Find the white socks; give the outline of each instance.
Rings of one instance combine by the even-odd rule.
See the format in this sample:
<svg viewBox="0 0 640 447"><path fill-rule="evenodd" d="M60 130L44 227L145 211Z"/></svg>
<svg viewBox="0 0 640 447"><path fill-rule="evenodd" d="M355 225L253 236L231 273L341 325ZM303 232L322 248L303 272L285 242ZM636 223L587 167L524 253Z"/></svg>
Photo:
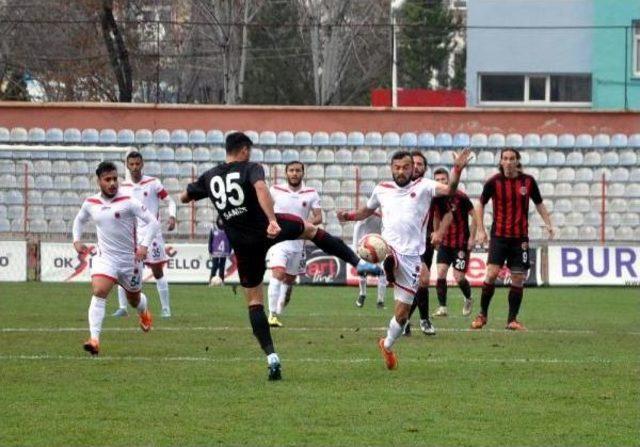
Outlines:
<svg viewBox="0 0 640 447"><path fill-rule="evenodd" d="M271 277L269 281L268 292L269 310L270 314L278 314L278 303L280 295L280 291L283 284L281 281L273 277Z"/></svg>
<svg viewBox="0 0 640 447"><path fill-rule="evenodd" d="M267 361L269 366L270 365L280 363L279 357L278 357L277 353L272 353L267 356Z"/></svg>
<svg viewBox="0 0 640 447"><path fill-rule="evenodd" d="M395 316L393 316L390 321L389 326L387 333L387 336L384 341L384 347L387 349L391 349L396 340L396 339L400 337L403 331L403 327L397 322Z"/></svg>
<svg viewBox="0 0 640 447"><path fill-rule="evenodd" d="M359 295L361 296L366 295L367 280L366 276L364 277L360 276L362 277L359 277Z"/></svg>
<svg viewBox="0 0 640 447"><path fill-rule="evenodd" d="M147 308L147 298L145 294L141 292L140 293L140 298L139 303L137 307L137 310L139 314L143 313Z"/></svg>
<svg viewBox="0 0 640 447"><path fill-rule="evenodd" d="M384 275L378 277L377 294L377 302L383 302L385 301L385 297L387 286L387 281Z"/></svg>
<svg viewBox="0 0 640 447"><path fill-rule="evenodd" d="M292 286L288 284L282 283L281 283L279 296L278 298L276 310L277 314L282 314L284 308L286 296Z"/></svg>
<svg viewBox="0 0 640 447"><path fill-rule="evenodd" d="M94 296L92 296L91 302L88 311L88 319L91 338L99 340L106 309L106 299Z"/></svg>
<svg viewBox="0 0 640 447"><path fill-rule="evenodd" d="M119 308L122 309L127 310L128 301L126 296L126 292L123 287L119 286L118 287L118 298Z"/></svg>
<svg viewBox="0 0 640 447"><path fill-rule="evenodd" d="M159 279L156 279L156 286L159 294L162 310L170 310L170 306L169 289L167 278L164 276Z"/></svg>

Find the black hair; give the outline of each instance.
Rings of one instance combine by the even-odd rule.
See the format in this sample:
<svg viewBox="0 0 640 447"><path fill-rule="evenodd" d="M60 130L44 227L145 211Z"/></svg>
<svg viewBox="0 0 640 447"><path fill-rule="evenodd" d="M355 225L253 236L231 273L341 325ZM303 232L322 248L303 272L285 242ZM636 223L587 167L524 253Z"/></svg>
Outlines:
<svg viewBox="0 0 640 447"><path fill-rule="evenodd" d="M439 174L444 174L448 177L447 178L449 177L449 173L448 170L442 167L438 168L433 172L433 175L434 177Z"/></svg>
<svg viewBox="0 0 640 447"><path fill-rule="evenodd" d="M302 169L302 172L305 172L305 166L301 161L297 160L293 161L291 161L285 164L285 172L287 171L290 166L297 164L301 165Z"/></svg>
<svg viewBox="0 0 640 447"><path fill-rule="evenodd" d="M225 143L226 153L229 154L235 153L245 147L250 148L253 144L252 140L245 134L241 132L234 132L227 135Z"/></svg>
<svg viewBox="0 0 640 447"><path fill-rule="evenodd" d="M500 173L504 175L504 170L501 165L501 163L502 155L506 152L511 152L515 153L517 162L517 168L519 172L522 172L522 165L520 161L521 160L521 156L520 152L516 149L511 147L506 147L501 150L499 159L498 168L500 172Z"/></svg>
<svg viewBox="0 0 640 447"><path fill-rule="evenodd" d="M117 173L117 168L115 164L113 162L107 161L101 161L95 171L97 176L100 177L103 173L107 172L116 171Z"/></svg>
<svg viewBox="0 0 640 447"><path fill-rule="evenodd" d="M142 154L139 152L134 150L134 151L129 152L126 157L126 161L127 161L132 158L137 158L141 160L142 161L143 159Z"/></svg>
<svg viewBox="0 0 640 447"><path fill-rule="evenodd" d="M412 159L412 156L410 152L405 150L401 150L394 152L391 158L391 163L396 160L400 160L406 157L408 157Z"/></svg>
<svg viewBox="0 0 640 447"><path fill-rule="evenodd" d="M423 161L425 168L428 166L427 160L423 153L422 152L418 150L413 150L415 151L411 151L410 155L413 157L421 157Z"/></svg>

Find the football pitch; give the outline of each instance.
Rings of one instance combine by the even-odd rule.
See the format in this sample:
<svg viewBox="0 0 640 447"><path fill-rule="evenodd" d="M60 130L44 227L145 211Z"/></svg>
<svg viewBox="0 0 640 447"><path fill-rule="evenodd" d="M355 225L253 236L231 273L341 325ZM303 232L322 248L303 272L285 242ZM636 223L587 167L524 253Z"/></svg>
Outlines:
<svg viewBox="0 0 640 447"><path fill-rule="evenodd" d="M138 329L136 317L105 319L100 358L90 358L80 347L88 335L86 316L91 292L88 284L1 283L0 288L0 445L58 446L105 445L299 445L631 446L640 443L640 296L638 288L527 288L520 317L530 331L517 334L505 331L506 289L498 289L493 300L488 327L481 331L468 331L471 317L461 317L461 292L450 287L450 317L434 319L438 335L425 338L414 324L413 337L404 337L396 344L400 368L386 371L375 342L383 335L392 312L391 290L387 292L387 309L375 308L375 288L371 288L364 309L354 307L357 289L342 287L295 287L293 298L282 319L285 327L271 331L283 364L283 381L267 382L266 360L251 332L243 297L229 288L171 285L174 317L166 321L156 317L154 330L145 335ZM154 285L144 287L155 315L160 313ZM116 309L113 293L108 304L108 316ZM474 289L474 316L480 289ZM437 302L431 287L431 310Z"/></svg>

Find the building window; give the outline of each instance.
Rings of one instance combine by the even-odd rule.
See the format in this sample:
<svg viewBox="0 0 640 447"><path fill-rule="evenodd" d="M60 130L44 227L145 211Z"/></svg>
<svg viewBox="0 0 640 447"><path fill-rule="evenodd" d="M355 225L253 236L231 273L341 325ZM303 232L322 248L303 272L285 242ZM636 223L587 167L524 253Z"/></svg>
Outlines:
<svg viewBox="0 0 640 447"><path fill-rule="evenodd" d="M479 78L480 105L512 105L519 104L533 106L539 105L544 106L590 106L592 91L590 74L517 75L511 74L481 74Z"/></svg>
<svg viewBox="0 0 640 447"><path fill-rule="evenodd" d="M633 64L635 77L636 76L640 77L640 21L633 21L633 48L634 62Z"/></svg>

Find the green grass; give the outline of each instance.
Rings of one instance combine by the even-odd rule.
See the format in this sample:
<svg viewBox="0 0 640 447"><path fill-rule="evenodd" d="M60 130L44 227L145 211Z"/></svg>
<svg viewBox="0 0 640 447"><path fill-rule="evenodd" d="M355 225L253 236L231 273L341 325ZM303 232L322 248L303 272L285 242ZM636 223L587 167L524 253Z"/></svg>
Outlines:
<svg viewBox="0 0 640 447"><path fill-rule="evenodd" d="M0 445L66 446L93 445L333 445L604 446L631 446L640 444L640 321L638 288L554 288L526 289L521 318L530 330L524 334L503 331L506 315L506 290L497 290L486 331L466 332L471 319L460 317L461 299L457 289L450 290L450 318L435 320L439 333L430 339L417 332L397 343L399 370L385 370L376 345L391 316L390 291L384 311L375 308L372 288L364 309L354 307L356 289L331 287L298 287L283 319L287 327L272 331L283 365L283 381L274 383L266 381L266 362L251 332L243 299L227 289L210 289L203 286L171 286L174 316L171 320L156 319L155 330L146 335L137 330L136 318L105 320L100 358L90 359L80 348L87 335L86 313L90 294L87 284L0 283ZM146 287L154 311L159 311L154 287ZM115 311L115 300L111 298L107 312Z"/></svg>

